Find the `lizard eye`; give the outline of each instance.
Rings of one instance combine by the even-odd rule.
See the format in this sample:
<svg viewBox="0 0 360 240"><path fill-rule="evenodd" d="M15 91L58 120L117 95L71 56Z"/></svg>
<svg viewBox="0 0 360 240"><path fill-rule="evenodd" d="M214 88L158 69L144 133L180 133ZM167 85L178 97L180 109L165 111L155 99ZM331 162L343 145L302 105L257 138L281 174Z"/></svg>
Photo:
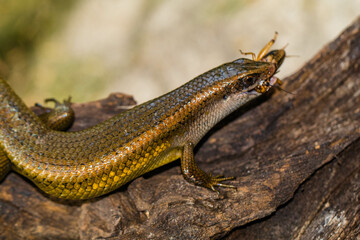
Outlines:
<svg viewBox="0 0 360 240"><path fill-rule="evenodd" d="M244 81L245 88L246 87L248 87L254 84L256 80L254 77L248 77L244 78L243 82Z"/></svg>

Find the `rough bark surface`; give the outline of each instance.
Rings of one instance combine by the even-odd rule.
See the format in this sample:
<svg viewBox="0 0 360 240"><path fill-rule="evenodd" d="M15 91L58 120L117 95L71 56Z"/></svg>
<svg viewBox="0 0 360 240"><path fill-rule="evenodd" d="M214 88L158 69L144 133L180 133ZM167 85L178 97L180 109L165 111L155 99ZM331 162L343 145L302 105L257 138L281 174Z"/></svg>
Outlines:
<svg viewBox="0 0 360 240"><path fill-rule="evenodd" d="M360 62L360 17L335 40L329 44L295 74L283 80L285 89L293 94L278 91L274 91L231 115L213 130L197 148L196 158L201 168L212 173L238 177L233 183L238 189L221 189L221 195L187 183L181 175L178 162L167 165L135 180L111 194L87 202L58 202L45 196L23 177L12 172L0 185L0 239L199 239L312 239L356 239L360 233ZM88 127L122 110L119 105L131 105L135 102L128 96L117 94L105 100L86 104L74 104L77 119L72 131Z"/></svg>

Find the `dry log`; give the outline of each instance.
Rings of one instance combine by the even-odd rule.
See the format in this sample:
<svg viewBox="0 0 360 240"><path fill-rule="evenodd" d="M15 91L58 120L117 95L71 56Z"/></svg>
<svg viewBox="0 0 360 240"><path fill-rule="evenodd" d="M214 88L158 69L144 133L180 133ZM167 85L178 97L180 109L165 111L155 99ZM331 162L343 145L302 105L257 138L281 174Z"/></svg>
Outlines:
<svg viewBox="0 0 360 240"><path fill-rule="evenodd" d="M274 91L242 108L223 121L199 144L196 157L202 169L218 174L237 177L234 183L238 190L222 189L220 195L203 188L188 184L180 174L179 162L172 163L135 180L111 194L87 202L59 202L45 196L28 181L13 172L0 184L0 239L204 239L219 239L224 237L230 239L308 239L313 238L336 239L354 239L360 232L360 188L360 27L360 17L336 39L325 47L311 60L297 72L284 80L284 88L294 94L288 94L281 91ZM86 104L75 104L77 119L72 131L88 127L120 111L119 105L134 104L133 100L128 96L117 94L105 100Z"/></svg>

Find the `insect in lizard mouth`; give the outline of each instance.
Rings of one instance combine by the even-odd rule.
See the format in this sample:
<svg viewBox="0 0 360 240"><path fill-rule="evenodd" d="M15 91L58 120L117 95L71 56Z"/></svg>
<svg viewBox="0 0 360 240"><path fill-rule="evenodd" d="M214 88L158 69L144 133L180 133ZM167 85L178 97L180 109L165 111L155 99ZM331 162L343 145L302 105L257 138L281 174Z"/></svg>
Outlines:
<svg viewBox="0 0 360 240"><path fill-rule="evenodd" d="M274 64L276 70L275 74L277 70L281 65L285 57L285 51L282 49L278 50L274 50L268 53L262 58L261 57L260 61L267 62ZM254 88L255 91L259 93L263 93L269 90L269 88L270 88L276 84L281 85L282 81L276 77L275 76L271 76L270 78L260 81L258 85Z"/></svg>

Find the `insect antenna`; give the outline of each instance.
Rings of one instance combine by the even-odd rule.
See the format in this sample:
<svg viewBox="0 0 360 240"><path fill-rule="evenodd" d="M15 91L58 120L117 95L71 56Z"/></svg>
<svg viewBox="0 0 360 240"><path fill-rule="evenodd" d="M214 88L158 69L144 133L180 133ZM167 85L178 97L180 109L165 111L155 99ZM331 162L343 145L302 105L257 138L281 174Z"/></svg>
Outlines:
<svg viewBox="0 0 360 240"><path fill-rule="evenodd" d="M288 58L291 57L289 58L294 57L301 57L298 55L286 55L285 58Z"/></svg>
<svg viewBox="0 0 360 240"><path fill-rule="evenodd" d="M281 50L285 50L285 48L290 44L288 43L287 43L284 45L285 46L281 48Z"/></svg>
<svg viewBox="0 0 360 240"><path fill-rule="evenodd" d="M280 90L285 92L286 93L293 95L297 95L296 94L288 91L282 88L278 85L273 86Z"/></svg>
<svg viewBox="0 0 360 240"><path fill-rule="evenodd" d="M291 57L289 58L294 57L301 57L298 55L286 55L285 58ZM284 45L285 46L280 49L285 50L285 48L290 44L288 43Z"/></svg>

